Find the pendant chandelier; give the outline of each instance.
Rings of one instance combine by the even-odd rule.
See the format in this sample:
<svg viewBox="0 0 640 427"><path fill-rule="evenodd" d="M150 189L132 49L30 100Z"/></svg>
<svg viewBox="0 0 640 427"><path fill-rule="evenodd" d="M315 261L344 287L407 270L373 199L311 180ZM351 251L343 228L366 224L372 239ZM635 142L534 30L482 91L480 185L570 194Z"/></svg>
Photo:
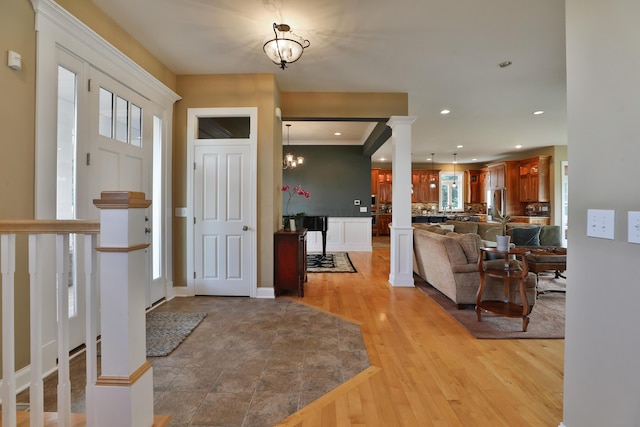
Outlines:
<svg viewBox="0 0 640 427"><path fill-rule="evenodd" d="M284 70L289 64L297 61L302 55L304 50L310 46L309 41L291 32L290 26L286 24L279 24L273 23L273 30L275 37L267 39L263 46L263 50L270 60Z"/></svg>
<svg viewBox="0 0 640 427"><path fill-rule="evenodd" d="M285 154L283 162L283 169L294 169L297 167L302 165L304 161L304 156L297 156L293 154L289 151L289 146L290 128L291 124L286 124L287 128L287 154Z"/></svg>
<svg viewBox="0 0 640 427"><path fill-rule="evenodd" d="M436 188L436 184L434 176L435 172L434 167L434 159L435 153L431 153L431 168L430 185L429 183L430 188Z"/></svg>
<svg viewBox="0 0 640 427"><path fill-rule="evenodd" d="M456 159L457 153L453 153L453 172L454 180L452 186L454 188L458 187L457 186L456 179L456 165L457 161Z"/></svg>

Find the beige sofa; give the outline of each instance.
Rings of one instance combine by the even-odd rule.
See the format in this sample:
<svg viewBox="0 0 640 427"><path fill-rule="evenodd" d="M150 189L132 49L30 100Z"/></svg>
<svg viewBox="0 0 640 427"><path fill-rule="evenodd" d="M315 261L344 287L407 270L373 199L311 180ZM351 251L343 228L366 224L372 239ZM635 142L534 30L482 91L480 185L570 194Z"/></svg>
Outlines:
<svg viewBox="0 0 640 427"><path fill-rule="evenodd" d="M479 234L473 233L462 234L445 230L437 226L415 224L414 231L414 272L450 299L461 308L470 304L475 305L477 292L480 282L480 275L478 269L478 258L482 241ZM487 284L483 299L503 299L503 282L498 279L487 278ZM536 297L536 275L530 272L526 281L526 293L529 304L534 305ZM515 295L515 302L520 303L519 293L515 291L518 285L517 281L511 281L512 295Z"/></svg>

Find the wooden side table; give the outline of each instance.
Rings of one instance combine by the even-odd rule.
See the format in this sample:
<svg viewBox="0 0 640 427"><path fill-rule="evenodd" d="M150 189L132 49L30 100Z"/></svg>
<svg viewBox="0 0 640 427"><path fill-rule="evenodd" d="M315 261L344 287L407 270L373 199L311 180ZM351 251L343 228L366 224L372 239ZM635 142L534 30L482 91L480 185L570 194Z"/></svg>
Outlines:
<svg viewBox="0 0 640 427"><path fill-rule="evenodd" d="M274 235L274 287L275 295L278 296L287 291L292 291L297 292L298 297L303 297L304 293L303 285L307 280L306 258L307 252L306 247L307 231L306 227L295 231L285 230L279 230Z"/></svg>
<svg viewBox="0 0 640 427"><path fill-rule="evenodd" d="M523 332L526 332L529 321L529 315L532 309L527 300L525 287L528 270L526 257L531 251L527 249L517 248L511 248L507 251L500 251L496 248L480 248L481 252L478 260L478 264L480 276L480 285L477 293L476 304L475 308L478 321L481 321L481 311L485 310L499 315L516 318L521 317L523 322L522 327ZM491 277L503 279L504 287L504 300L482 300L487 277ZM489 253L504 256L504 263L494 262L491 268L484 269L484 257L485 253ZM521 305L516 303L510 294L510 280L519 280L519 291L522 303ZM514 255L516 259L520 261L521 265L521 269L515 270L510 263L510 255Z"/></svg>

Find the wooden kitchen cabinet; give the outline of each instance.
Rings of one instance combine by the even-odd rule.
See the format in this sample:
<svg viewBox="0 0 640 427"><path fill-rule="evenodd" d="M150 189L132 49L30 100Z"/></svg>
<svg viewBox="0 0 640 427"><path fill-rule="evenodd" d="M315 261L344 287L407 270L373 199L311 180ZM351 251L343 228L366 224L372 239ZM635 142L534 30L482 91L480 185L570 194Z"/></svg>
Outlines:
<svg viewBox="0 0 640 427"><path fill-rule="evenodd" d="M423 170L413 170L412 173L412 203L429 203L438 201L438 181L439 171ZM431 188L431 182L435 182L435 187Z"/></svg>
<svg viewBox="0 0 640 427"><path fill-rule="evenodd" d="M390 231L389 226L392 220L392 215L390 214L380 214L377 216L378 234L379 235L390 235Z"/></svg>
<svg viewBox="0 0 640 427"><path fill-rule="evenodd" d="M488 166L490 189L501 189L505 188L505 170L506 166L505 163L499 163L501 164L490 165Z"/></svg>
<svg viewBox="0 0 640 427"><path fill-rule="evenodd" d="M371 191L372 195L377 195L378 193L378 183L379 169L372 169L371 172Z"/></svg>
<svg viewBox="0 0 640 427"><path fill-rule="evenodd" d="M306 260L307 250L307 229L303 228L297 231L281 230L277 231L274 235L274 286L275 296L278 296L288 291L293 291L297 293L298 297L303 297L304 293L304 284L307 280Z"/></svg>
<svg viewBox="0 0 640 427"><path fill-rule="evenodd" d="M392 203L392 172L389 170L380 170L378 176L378 203Z"/></svg>
<svg viewBox="0 0 640 427"><path fill-rule="evenodd" d="M506 205L503 214L507 214L512 216L521 214L523 210L519 197L520 189L520 161L505 161L499 163L487 165L489 177L489 188L492 190L505 190L505 199Z"/></svg>
<svg viewBox="0 0 640 427"><path fill-rule="evenodd" d="M479 203L486 203L487 192L489 189L489 179L488 170L483 168L480 172L479 176L480 186Z"/></svg>
<svg viewBox="0 0 640 427"><path fill-rule="evenodd" d="M482 186L480 180L481 170L465 170L465 203L481 203L480 198L482 192Z"/></svg>
<svg viewBox="0 0 640 427"><path fill-rule="evenodd" d="M519 173L519 198L520 202L550 202L549 158L549 156L539 156L533 158L527 159L520 162Z"/></svg>

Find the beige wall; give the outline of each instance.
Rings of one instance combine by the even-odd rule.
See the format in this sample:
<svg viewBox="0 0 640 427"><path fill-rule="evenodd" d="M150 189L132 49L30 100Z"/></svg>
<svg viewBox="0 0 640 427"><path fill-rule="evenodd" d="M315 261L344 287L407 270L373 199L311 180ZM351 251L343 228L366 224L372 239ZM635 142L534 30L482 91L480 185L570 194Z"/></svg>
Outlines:
<svg viewBox="0 0 640 427"><path fill-rule="evenodd" d="M258 107L258 240L258 287L273 287L273 234L278 228L281 206L280 206L282 174L279 160L282 154L280 123L275 114L276 103L279 98L278 88L273 74L249 74L245 75L199 75L177 76L177 91L183 99L175 104L174 115L173 196L174 207L187 206L187 179L188 169L186 164L187 152L187 108ZM194 274L188 270L186 259L186 220L182 218L174 218L174 264L174 286L186 286L187 274Z"/></svg>
<svg viewBox="0 0 640 427"><path fill-rule="evenodd" d="M640 336L637 317L640 294L639 269L640 245L627 242L628 211L640 211L640 180L638 131L640 72L640 58L638 53L640 2L625 0L592 1L566 0L567 66L567 107L569 146L569 237L564 378L563 422L567 427L638 426L640 421ZM613 210L615 214L614 240L587 237L589 209Z"/></svg>
<svg viewBox="0 0 640 427"><path fill-rule="evenodd" d="M29 0L2 0L2 10L0 14L0 177L0 219L32 219L34 215L34 198L35 84L35 50L34 13ZM16 367L21 368L28 364L29 334L29 311L21 308L28 307L29 296L26 257L27 251L24 239L18 239L17 253L15 302L16 310ZM12 50L22 55L22 70L12 70L6 65L7 50Z"/></svg>

